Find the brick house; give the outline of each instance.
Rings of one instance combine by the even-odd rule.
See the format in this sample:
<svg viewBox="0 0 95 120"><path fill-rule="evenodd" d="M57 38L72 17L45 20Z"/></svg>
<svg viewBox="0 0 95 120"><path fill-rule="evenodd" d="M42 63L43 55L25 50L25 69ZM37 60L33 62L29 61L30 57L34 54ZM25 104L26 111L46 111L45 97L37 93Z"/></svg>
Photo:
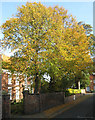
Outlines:
<svg viewBox="0 0 95 120"><path fill-rule="evenodd" d="M10 100L14 101L14 100L18 101L18 100L23 98L23 92L22 94L24 88L28 89L31 93L34 93L34 88L32 87L33 81L31 80L30 82L27 77L28 76L22 75L20 72L19 74L16 72L12 75L8 70L4 69L2 69L2 90L8 92L10 95ZM7 61L8 61L9 57L4 55L2 55L2 60ZM47 79L50 80L50 77L46 75L42 76L45 78L43 79ZM31 75L30 78L32 77Z"/></svg>
<svg viewBox="0 0 95 120"><path fill-rule="evenodd" d="M27 81L29 80L23 75L19 73L16 73L16 72L13 74L11 74L8 70L4 69L2 69L2 90L8 93L9 95L10 93L10 100L14 101L15 99L17 101L23 98L23 93L22 93L24 88L27 87L30 91L31 87L32 82L31 81ZM8 58L10 58L4 55L1 56L2 60L7 61L8 61ZM32 94L34 92L32 89Z"/></svg>
<svg viewBox="0 0 95 120"><path fill-rule="evenodd" d="M90 86L86 87L86 92L88 92L95 91L95 74L94 72L91 76L90 74Z"/></svg>
<svg viewBox="0 0 95 120"><path fill-rule="evenodd" d="M10 100L14 101L14 100L18 101L18 100L23 98L23 93L22 93L24 88L25 88L26 85L27 87L30 91L31 86L31 82L29 81L25 81L25 77L23 75L19 74L20 75L15 74L11 75L11 73L7 70L3 70L2 77L2 90L8 92L10 95ZM33 89L32 92L33 94Z"/></svg>
<svg viewBox="0 0 95 120"><path fill-rule="evenodd" d="M88 92L94 91L95 93L95 55L93 58L93 73L94 74L90 75L90 86L87 87L86 90Z"/></svg>

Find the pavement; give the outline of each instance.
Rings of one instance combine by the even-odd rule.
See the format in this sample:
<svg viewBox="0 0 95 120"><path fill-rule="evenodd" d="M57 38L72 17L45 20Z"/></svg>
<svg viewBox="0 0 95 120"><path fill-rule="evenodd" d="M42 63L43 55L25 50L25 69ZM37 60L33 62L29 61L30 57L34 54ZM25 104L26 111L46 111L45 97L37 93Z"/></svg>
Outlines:
<svg viewBox="0 0 95 120"><path fill-rule="evenodd" d="M18 115L14 116L16 115L11 115L11 118L27 118L25 119L29 118L32 118L32 119L33 120L34 117L34 119L37 118L46 118L50 119L55 117L60 114L73 107L79 103L83 101L89 97L90 97L94 94L90 93L88 94L86 94L82 96L77 99L67 103L60 105L57 106L44 111L43 112L30 115Z"/></svg>

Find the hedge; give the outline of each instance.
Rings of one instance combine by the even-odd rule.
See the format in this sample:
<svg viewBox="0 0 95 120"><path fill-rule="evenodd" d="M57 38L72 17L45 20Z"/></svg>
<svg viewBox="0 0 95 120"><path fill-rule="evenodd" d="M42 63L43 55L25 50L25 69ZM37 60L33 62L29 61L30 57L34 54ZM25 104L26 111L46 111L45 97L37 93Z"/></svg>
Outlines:
<svg viewBox="0 0 95 120"><path fill-rule="evenodd" d="M75 93L73 94L80 93L81 93L81 89L68 89L69 93Z"/></svg>

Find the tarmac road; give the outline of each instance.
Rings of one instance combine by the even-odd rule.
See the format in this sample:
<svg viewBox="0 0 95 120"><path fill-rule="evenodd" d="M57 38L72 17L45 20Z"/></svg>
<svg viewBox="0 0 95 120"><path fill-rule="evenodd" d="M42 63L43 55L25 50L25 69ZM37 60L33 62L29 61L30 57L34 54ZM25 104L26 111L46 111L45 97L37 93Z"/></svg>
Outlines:
<svg viewBox="0 0 95 120"><path fill-rule="evenodd" d="M44 111L40 113L29 115L12 115L11 118L13 118L13 120L15 119L14 118L21 120L28 120L26 119L33 120L40 120L38 119L42 120L45 119L50 120L54 119L52 120L60 120L60 117L63 120L78 120L76 119L81 120L95 120L95 101L94 103L95 99L95 94L94 94L90 93L92 94L87 94L80 97L74 101L73 101L69 103L64 104L57 106L54 107Z"/></svg>
<svg viewBox="0 0 95 120"><path fill-rule="evenodd" d="M85 118L85 120L86 120L87 117L87 120L93 118L91 119L95 120L95 94L92 95L79 103L67 110L62 112L62 113L56 116L55 118L66 118L64 119L69 118L73 118L71 119L76 118L74 119L79 118L81 118L79 119Z"/></svg>

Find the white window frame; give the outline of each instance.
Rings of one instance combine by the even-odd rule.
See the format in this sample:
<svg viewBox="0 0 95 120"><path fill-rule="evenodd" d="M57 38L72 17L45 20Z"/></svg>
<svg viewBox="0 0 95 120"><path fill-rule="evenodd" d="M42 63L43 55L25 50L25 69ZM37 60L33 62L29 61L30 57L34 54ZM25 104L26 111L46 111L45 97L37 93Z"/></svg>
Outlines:
<svg viewBox="0 0 95 120"><path fill-rule="evenodd" d="M29 84L28 86L29 92L31 90L31 86Z"/></svg>
<svg viewBox="0 0 95 120"><path fill-rule="evenodd" d="M12 78L8 73L8 84L12 84Z"/></svg>
<svg viewBox="0 0 95 120"><path fill-rule="evenodd" d="M18 81L19 77L16 77L16 85L19 85L19 79Z"/></svg>
<svg viewBox="0 0 95 120"><path fill-rule="evenodd" d="M19 98L19 87L16 87L16 100L20 99Z"/></svg>
<svg viewBox="0 0 95 120"><path fill-rule="evenodd" d="M10 100L12 100L12 87L8 87L8 93L10 96Z"/></svg>

